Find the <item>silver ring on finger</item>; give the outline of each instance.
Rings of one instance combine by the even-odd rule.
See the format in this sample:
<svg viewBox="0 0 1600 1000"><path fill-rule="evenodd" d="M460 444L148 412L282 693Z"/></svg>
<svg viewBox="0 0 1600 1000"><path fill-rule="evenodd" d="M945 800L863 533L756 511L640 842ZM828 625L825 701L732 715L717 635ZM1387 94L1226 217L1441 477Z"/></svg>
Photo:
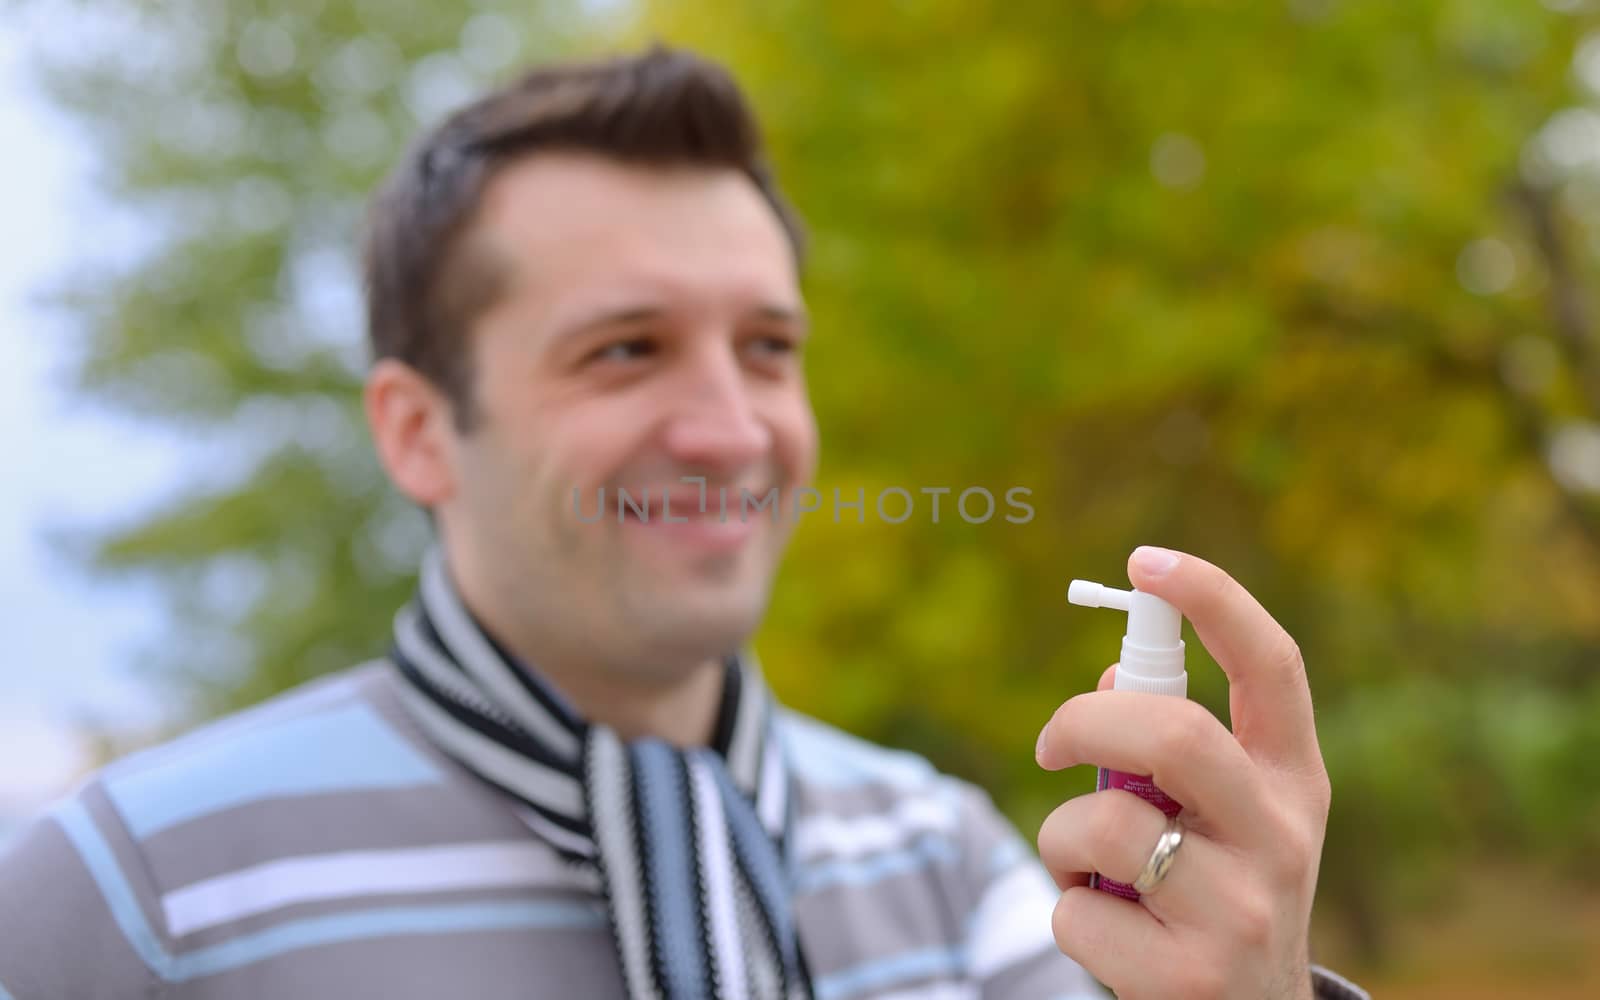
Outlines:
<svg viewBox="0 0 1600 1000"><path fill-rule="evenodd" d="M1142 896L1152 893L1165 880L1173 865L1184 838L1184 828L1175 814L1168 819L1167 825L1152 851L1149 859L1132 885L1133 889Z"/></svg>

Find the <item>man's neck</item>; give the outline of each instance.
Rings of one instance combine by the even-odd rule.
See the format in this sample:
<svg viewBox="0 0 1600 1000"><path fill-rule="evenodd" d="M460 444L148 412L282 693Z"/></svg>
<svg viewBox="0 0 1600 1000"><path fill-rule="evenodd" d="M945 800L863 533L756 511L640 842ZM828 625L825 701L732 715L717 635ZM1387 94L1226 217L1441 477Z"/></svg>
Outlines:
<svg viewBox="0 0 1600 1000"><path fill-rule="evenodd" d="M448 563L446 569L457 595L475 621L513 658L514 665L535 670L540 678L557 690L583 720L611 726L625 740L654 737L678 747L708 746L718 719L725 677L724 663L715 658L697 662L691 659L676 669L666 663L654 663L655 674L628 668L628 664L602 662L590 648L570 648L504 608L488 593L478 593L471 574L458 575Z"/></svg>
<svg viewBox="0 0 1600 1000"><path fill-rule="evenodd" d="M624 740L653 736L680 748L708 745L717 722L725 678L724 665L718 660L708 660L672 682L644 683L594 665L574 665L572 670L532 657L521 662L538 664L539 675L561 692L584 719L612 726Z"/></svg>

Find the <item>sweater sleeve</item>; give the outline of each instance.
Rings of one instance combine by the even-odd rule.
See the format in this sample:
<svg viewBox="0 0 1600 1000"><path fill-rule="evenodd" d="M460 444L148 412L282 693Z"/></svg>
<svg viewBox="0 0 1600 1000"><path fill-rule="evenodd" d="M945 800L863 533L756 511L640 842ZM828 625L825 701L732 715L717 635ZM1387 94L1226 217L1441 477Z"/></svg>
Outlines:
<svg viewBox="0 0 1600 1000"><path fill-rule="evenodd" d="M90 790L68 799L0 844L0 1000L154 1000L164 995L165 982L157 972L165 955L151 908L151 895L131 843L103 796L97 800Z"/></svg>
<svg viewBox="0 0 1600 1000"><path fill-rule="evenodd" d="M1110 1000L1110 995L1083 967L1059 950L1052 933L1052 915L1059 892L1032 849L981 789L964 782L955 782L961 814L962 851L967 907L964 947L969 975L979 987L984 1000Z"/></svg>

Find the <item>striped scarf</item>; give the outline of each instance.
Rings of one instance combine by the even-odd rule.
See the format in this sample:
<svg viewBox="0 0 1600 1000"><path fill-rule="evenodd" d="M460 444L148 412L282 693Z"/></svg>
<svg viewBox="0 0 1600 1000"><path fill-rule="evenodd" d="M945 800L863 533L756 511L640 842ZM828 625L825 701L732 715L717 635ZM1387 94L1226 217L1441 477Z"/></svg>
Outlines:
<svg viewBox="0 0 1600 1000"><path fill-rule="evenodd" d="M624 742L611 727L583 721L554 689L510 657L476 624L452 586L441 552L435 548L423 562L418 595L396 617L392 660L407 682L401 690L409 711L440 748L479 777L521 802L529 824L567 859L589 865L598 873L629 998L660 1000L810 1000L811 990L792 916L784 863L788 814L788 778L772 725L773 703L752 660L739 654L728 657L721 705L711 747L680 750L656 738Z"/></svg>

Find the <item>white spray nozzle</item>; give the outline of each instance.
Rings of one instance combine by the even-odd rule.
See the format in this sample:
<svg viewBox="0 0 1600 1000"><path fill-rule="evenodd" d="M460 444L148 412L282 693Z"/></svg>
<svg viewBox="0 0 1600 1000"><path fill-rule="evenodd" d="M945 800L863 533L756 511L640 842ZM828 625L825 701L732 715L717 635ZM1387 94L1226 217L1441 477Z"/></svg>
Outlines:
<svg viewBox="0 0 1600 1000"><path fill-rule="evenodd" d="M1116 688L1120 690L1137 690L1165 694L1186 695L1187 677L1184 667L1184 644L1181 638L1182 618L1176 608L1160 598L1137 590L1125 591L1084 580L1073 580L1069 586L1068 601L1081 606L1110 608L1127 612L1128 623L1116 676Z"/></svg>
<svg viewBox="0 0 1600 1000"><path fill-rule="evenodd" d="M1069 586L1068 597L1069 602L1077 605L1094 608L1111 608L1128 612L1130 607L1131 592L1109 587L1086 580L1073 580Z"/></svg>

